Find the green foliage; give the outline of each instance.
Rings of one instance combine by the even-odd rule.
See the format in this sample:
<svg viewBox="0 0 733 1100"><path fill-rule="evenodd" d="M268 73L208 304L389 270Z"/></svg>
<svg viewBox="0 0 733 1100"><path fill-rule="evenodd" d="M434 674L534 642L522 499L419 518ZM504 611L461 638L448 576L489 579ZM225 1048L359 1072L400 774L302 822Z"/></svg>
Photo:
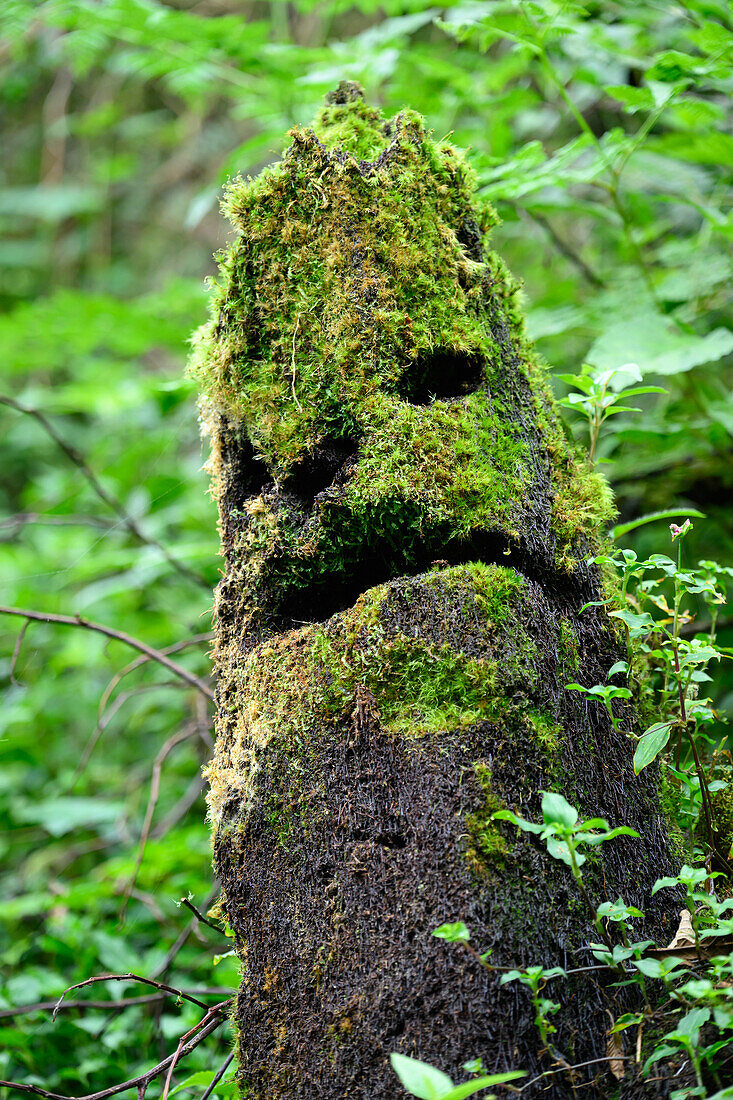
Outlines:
<svg viewBox="0 0 733 1100"><path fill-rule="evenodd" d="M445 1073L425 1063L396 1053L390 1055L392 1065L402 1084L410 1094L423 1100L462 1100L479 1092L492 1085L502 1084L526 1076L520 1072L513 1072L483 1076L456 1086ZM490 1094L485 1100L495 1100L494 1094Z"/></svg>
<svg viewBox="0 0 733 1100"><path fill-rule="evenodd" d="M481 198L490 200L503 221L493 229L493 245L524 283L529 333L559 372L576 376L583 361L606 373L635 362L644 384L662 384L668 393L638 395L643 414L615 414L600 432L596 453L614 487L623 525L655 510L709 518L687 537L686 555L721 589L733 559L729 500L733 422L731 353L732 123L730 91L733 33L728 6L718 0L690 0L673 8L621 0L611 5L500 3L435 7L422 0L274 4L267 8L225 2L211 9L150 0L6 0L0 12L4 154L0 177L0 288L3 391L46 413L62 440L75 447L149 540L136 539L34 418L0 407L3 511L0 557L6 603L96 618L162 648L208 631L209 590L218 579L214 506L207 499L191 384L184 376L187 336L204 315L201 273L213 273L209 256L224 244L216 198L229 176L255 174L280 153L284 131L311 118L328 90L344 77L358 78L387 115L411 106L469 154ZM10 676L19 622L3 620L2 859L6 876L0 914L1 1010L53 1000L67 984L113 969L153 973L188 922L173 900L191 891L202 905L210 890L210 864L198 768L210 753L205 723L163 760L159 802L124 926L118 924L123 892L134 871L155 758L171 734L201 717L193 693L170 686L165 671L148 663L124 678L103 718L102 741L84 762L106 684L134 655L121 644L84 631L32 625ZM165 1003L109 1014L100 1010L62 1012L53 1025L45 1008L11 1018L3 1033L0 1075L68 1091L102 1089L151 1065L197 1018L194 1006ZM173 985L236 985L231 959L211 971L217 937L188 938L168 975ZM623 561L622 603L637 590L639 564L650 560L658 535L653 524L633 530L635 559ZM724 728L709 722L708 787L725 782ZM700 815L702 794L694 773L679 771L686 830ZM694 609L708 617L720 648L731 646L730 624L701 590ZM731 674L715 662L716 683L707 685L716 713L731 703ZM199 1048L175 1077L174 1087L225 1056ZM176 657L199 676L208 670L204 641ZM200 586L171 568L156 541L206 582ZM647 602L627 612L659 621L667 613ZM578 499L567 499L555 525L574 523ZM357 152L373 152L368 135L353 135ZM97 999L119 998L120 986L97 988Z"/></svg>

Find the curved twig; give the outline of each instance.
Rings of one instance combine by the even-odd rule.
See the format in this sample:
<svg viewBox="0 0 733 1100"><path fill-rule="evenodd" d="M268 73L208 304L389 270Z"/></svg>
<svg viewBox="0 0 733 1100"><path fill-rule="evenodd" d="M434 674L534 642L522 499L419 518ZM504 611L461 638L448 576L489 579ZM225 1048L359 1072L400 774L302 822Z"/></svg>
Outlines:
<svg viewBox="0 0 733 1100"><path fill-rule="evenodd" d="M77 467L98 497L118 516L122 523L139 543L153 547L158 550L171 567L181 574L210 591L210 586L206 580L188 567L178 561L162 543L144 533L137 522L118 499L104 488L80 451L66 442L43 412L30 406L25 405L6 395L0 395L0 403L20 413L34 418L69 460Z"/></svg>
<svg viewBox="0 0 733 1100"><path fill-rule="evenodd" d="M133 981L150 986L160 991L176 997L180 997L200 1007L208 1010L209 1006L194 996L179 989L158 981L129 972L124 974L106 974L94 976L83 981L66 988L56 1003L53 1013L54 1021L58 1012L62 1007L67 993L103 981Z"/></svg>
<svg viewBox="0 0 733 1100"><path fill-rule="evenodd" d="M142 1096L149 1082L167 1072L173 1060L179 1061L189 1053L228 1019L226 1012L231 1002L226 1001L209 1009L196 1028L196 1032L182 1048L170 1055L151 1069L136 1077L103 1090L79 1097L73 1097L62 1094L58 1094L31 1084L0 1080L0 1087L5 1087L40 1096L48 1100L102 1100L134 1088L138 1088L138 1094Z"/></svg>
<svg viewBox="0 0 733 1100"><path fill-rule="evenodd" d="M166 656L164 652L155 649L144 642L128 634L84 618L79 615L71 616L46 613L28 609L0 606L0 614L8 614L28 620L80 627L102 634L110 638L120 641L144 654L150 659L155 660L195 688L213 702L214 695L210 687L202 680Z"/></svg>

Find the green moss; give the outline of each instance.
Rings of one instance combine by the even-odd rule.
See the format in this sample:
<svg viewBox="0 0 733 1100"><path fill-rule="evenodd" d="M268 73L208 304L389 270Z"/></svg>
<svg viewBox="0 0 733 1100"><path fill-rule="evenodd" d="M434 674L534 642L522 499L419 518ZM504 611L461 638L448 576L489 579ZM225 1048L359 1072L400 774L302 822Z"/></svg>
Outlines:
<svg viewBox="0 0 733 1100"><path fill-rule="evenodd" d="M384 585L361 598L354 607L315 632L313 652L327 672L327 688L323 702L327 712L337 713L353 698L358 687L367 691L374 699L385 727L395 733L419 735L464 727L483 719L500 717L506 707L506 694L511 684L531 682L535 647L525 632L513 623L511 645L501 646L501 658L474 658L459 653L450 645L411 637L389 625L390 611L389 601L396 599L396 590ZM413 598L417 599L425 587L443 586L447 596L460 603L471 599L477 613L483 617L488 633L498 632L508 624L524 591L524 580L511 569L477 563L438 571L418 580ZM409 588L399 590L409 600Z"/></svg>
<svg viewBox="0 0 733 1100"><path fill-rule="evenodd" d="M516 606L516 597L525 590L525 582L514 570L485 564L480 562L474 562L447 572L446 577L449 588L454 578L457 582L461 577L469 578L475 592L477 600L487 620L496 628L502 628L508 624L512 611Z"/></svg>
<svg viewBox="0 0 733 1100"><path fill-rule="evenodd" d="M559 639L558 652L561 660L566 668L578 671L580 666L579 657L577 635L570 619L562 617L559 622Z"/></svg>
<svg viewBox="0 0 733 1100"><path fill-rule="evenodd" d="M384 131L382 115L379 111L370 107L360 98L351 98L347 111L343 109L346 104L336 104L328 106L322 110L314 124L314 132L321 142L329 149L344 149L357 159L374 160L389 146L390 138Z"/></svg>
<svg viewBox="0 0 733 1100"><path fill-rule="evenodd" d="M561 725L551 717L539 710L528 710L525 715L525 719L537 742L547 753L555 753L560 746L563 731Z"/></svg>
<svg viewBox="0 0 733 1100"><path fill-rule="evenodd" d="M592 468L585 457L577 456L575 461L564 475L561 469L555 471L555 491L552 504L552 527L561 546L560 560L566 564L572 564L572 545L579 531L590 531L597 532L604 529L617 514L612 489L603 476Z"/></svg>
<svg viewBox="0 0 733 1100"><path fill-rule="evenodd" d="M441 646L414 640L399 632L391 637L379 636L366 648L355 651L345 659L341 647L333 645L325 631L317 641L318 654L332 674L332 681L326 699L326 707L335 713L342 710L346 701L353 698L357 685L362 685L375 699L385 728L395 733L417 735L467 726L496 713L497 669L495 662L475 660L456 655L448 645Z"/></svg>
<svg viewBox="0 0 733 1100"><path fill-rule="evenodd" d="M660 768L659 801L660 809L664 819L672 850L681 863L688 863L690 856L687 840L679 824L682 816L683 796L679 784L674 780L666 767Z"/></svg>
<svg viewBox="0 0 733 1100"><path fill-rule="evenodd" d="M223 820L229 790L239 790L245 814L248 790L266 754L266 769L271 778L264 808L267 825L286 849L301 844L323 799L315 773L307 764L313 732L326 722L352 715L360 698L368 698L383 727L396 735L413 738L465 728L483 720L526 723L527 696L535 690L536 645L520 624L528 618L526 581L511 569L472 563L377 587L360 596L353 607L321 625L314 624L278 636L248 652L234 672L228 699L236 718L217 744L217 755L207 771L210 784L209 805L213 824L226 832L239 827L239 821ZM536 740L546 749L552 748L555 733L551 721L531 711ZM399 624L405 611L422 624L420 637L408 636ZM462 653L459 646L468 633L484 647L479 655ZM456 620L456 607L468 618Z"/></svg>
<svg viewBox="0 0 733 1100"><path fill-rule="evenodd" d="M192 365L205 393L204 410L216 439L222 413L239 440L246 438L275 481L243 514L231 552L242 564L241 579L254 609L275 607L286 592L352 574L364 546L399 547L397 573L406 572L426 540L438 546L488 533L506 541L542 544L562 569L571 567L577 550L613 512L609 488L566 443L544 372L527 339L515 279L481 241L480 232L496 220L492 210L476 201L474 176L462 156L448 144L434 143L421 118L408 110L389 121L348 88L318 114L312 129L296 128L282 160L253 180L233 180L223 205L240 236L220 257L220 275L212 293L212 319L197 335ZM305 507L286 491L295 471L307 468L322 447L340 442L356 454L347 474ZM443 384L449 392L430 400Z"/></svg>
<svg viewBox="0 0 733 1100"><path fill-rule="evenodd" d="M491 786L492 776L490 767L484 763L479 762L474 765L474 773L482 794L482 803L480 808L466 817L467 842L465 857L470 866L477 872L484 874L489 870L503 867L511 846L492 819L492 815L507 806L496 796Z"/></svg>

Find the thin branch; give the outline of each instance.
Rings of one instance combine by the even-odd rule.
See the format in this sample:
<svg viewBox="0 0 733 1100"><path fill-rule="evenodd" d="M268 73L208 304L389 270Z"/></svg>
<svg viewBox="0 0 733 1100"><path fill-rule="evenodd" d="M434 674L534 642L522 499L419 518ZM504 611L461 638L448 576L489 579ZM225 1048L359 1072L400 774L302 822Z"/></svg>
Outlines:
<svg viewBox="0 0 733 1100"><path fill-rule="evenodd" d="M25 636L30 625L30 621L26 620L23 625L20 632L17 637L12 656L10 665L9 678L12 684L16 686L20 686L18 681L15 676L15 670Z"/></svg>
<svg viewBox="0 0 733 1100"><path fill-rule="evenodd" d="M182 898L180 903L191 911L199 922L208 926L220 935L224 936L225 934L223 930L218 927L197 909L187 897Z"/></svg>
<svg viewBox="0 0 733 1100"><path fill-rule="evenodd" d="M56 1003L53 1013L54 1021L58 1012L62 1008L66 994L72 991L103 981L133 981L150 986L160 991L176 997L180 997L206 1010L210 1007L194 996L179 989L146 977L132 973L123 974L105 974L92 977L66 988Z"/></svg>
<svg viewBox="0 0 733 1100"><path fill-rule="evenodd" d="M215 1076L202 1095L200 1100L209 1100L217 1084L219 1083L229 1067L234 1058L234 1051L231 1051Z"/></svg>
<svg viewBox="0 0 733 1100"><path fill-rule="evenodd" d="M198 1023L181 1037L176 1050L168 1068L166 1076L161 1100L167 1100L174 1071L179 1060L186 1039L190 1038L200 1028L200 1023Z"/></svg>
<svg viewBox="0 0 733 1100"><path fill-rule="evenodd" d="M205 682L181 666L169 659L164 652L154 648L126 633L86 619L78 615L70 616L39 612L34 610L0 606L0 614L12 615L34 621L81 627L99 633L123 643L146 655L148 659L154 660L194 687L210 700L214 702L214 694Z"/></svg>
<svg viewBox="0 0 733 1100"><path fill-rule="evenodd" d="M101 720L105 709L111 695L122 679L133 671L149 662L151 659L147 654L136 658L116 673L107 686L100 700L98 711L98 719ZM160 650L164 655L168 656L205 641L211 641L215 638L212 631L191 636L193 637L180 641Z"/></svg>
<svg viewBox="0 0 733 1100"><path fill-rule="evenodd" d="M34 1085L3 1080L0 1080L0 1087L5 1087L43 1097L47 1100L106 1100L106 1098L134 1088L138 1088L138 1095L142 1096L149 1082L166 1072L176 1056L179 1061L194 1049L219 1027L228 1018L225 1014L230 1002L226 1001L208 1010L197 1027L197 1032L180 1051L167 1057L152 1068L139 1076L103 1090L80 1097L73 1097L52 1092Z"/></svg>
<svg viewBox="0 0 733 1100"><path fill-rule="evenodd" d="M98 720L94 730L85 747L68 787L72 789L85 770L93 752L101 737L120 708L132 698L162 688L175 687L180 689L180 682L176 680L167 680L148 684L144 684L120 694L104 714L102 718Z"/></svg>
<svg viewBox="0 0 733 1100"><path fill-rule="evenodd" d="M583 277L592 285L597 288L602 288L606 285L603 279L594 271L580 254L566 241L562 238L549 220L538 211L527 209L513 200L502 199L520 215L523 215L533 221L543 229L550 239L559 253L575 266Z"/></svg>
<svg viewBox="0 0 733 1100"><path fill-rule="evenodd" d="M558 1069L545 1071L519 1087L506 1084L504 1087L516 1094L521 1094L532 1085L547 1077L568 1071L568 1067L563 1067ZM630 1056L614 1055L599 1058L569 1066L571 1072L591 1065L618 1060L631 1061Z"/></svg>
<svg viewBox="0 0 733 1100"><path fill-rule="evenodd" d="M124 918L125 911L143 861L148 838L160 790L160 782L163 763L172 750L179 744L190 737L196 730L195 725L191 723L168 738L157 754L153 764L150 793L140 838L135 865L124 893L120 917Z"/></svg>
<svg viewBox="0 0 733 1100"><path fill-rule="evenodd" d="M166 956L158 966L154 968L152 973L155 978L159 977L168 973L175 959L187 941L190 936L197 929L199 921L195 918L193 918L181 932L174 943L169 950ZM215 886L204 904L204 908L208 908L216 898L219 892L219 887Z"/></svg>
<svg viewBox="0 0 733 1100"><path fill-rule="evenodd" d="M24 405L8 395L0 395L0 403L36 420L73 465L77 467L98 497L117 515L132 536L141 544L150 546L158 550L171 567L179 573L208 590L210 586L205 579L177 560L163 544L144 533L135 519L126 509L120 500L106 490L79 450L66 442L46 416L38 409Z"/></svg>
<svg viewBox="0 0 733 1100"><path fill-rule="evenodd" d="M58 1011L78 1010L83 1011L90 1010L115 1010L152 1004L164 1001L171 995L165 991L115 1000L95 1000L65 1001L59 1007ZM50 1000L35 1003L0 1009L0 1019L12 1018L38 1012L48 1012L57 1007L57 1001ZM190 989L183 991L197 996L220 996L229 992L225 987Z"/></svg>
<svg viewBox="0 0 733 1100"><path fill-rule="evenodd" d="M6 528L12 528L8 535L4 536L0 541L4 543L11 542L27 525L64 526L89 526L104 530L110 530L117 526L116 522L98 517L72 514L64 515L58 515L30 512L16 514L0 520L0 531Z"/></svg>

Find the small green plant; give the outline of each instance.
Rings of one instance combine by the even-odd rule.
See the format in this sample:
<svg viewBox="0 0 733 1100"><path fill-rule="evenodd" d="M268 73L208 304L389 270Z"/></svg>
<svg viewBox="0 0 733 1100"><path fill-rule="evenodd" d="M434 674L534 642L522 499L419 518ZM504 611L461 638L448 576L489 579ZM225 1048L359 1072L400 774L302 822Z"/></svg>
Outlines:
<svg viewBox="0 0 733 1100"><path fill-rule="evenodd" d="M671 1100L705 1097L709 1100L733 1100L733 1089L722 1087L716 1055L731 1045L727 1032L733 1032L733 952L706 958L705 943L717 939L723 949L733 944L733 898L719 902L712 891L712 877L705 869L684 865L676 876L658 879L652 893L668 888L684 889L688 916L679 924L680 955L656 948L651 940L636 940L632 924L645 915L622 898L593 907L583 882L584 846L601 844L621 834L637 835L626 827L612 829L601 819L581 821L577 810L559 793L544 792L541 825L505 810L492 815L544 840L548 853L568 866L590 910L594 928L604 942L589 944L600 970L615 971L618 981L603 988L613 1022L609 1032L611 1039L630 1028L637 1028L637 1049L640 1053L644 1031L661 1033L640 1069L644 1077L658 1060L688 1058L695 1082L672 1091ZM485 969L501 973L500 985L517 981L529 991L542 1046L575 1087L575 1068L555 1045L553 1017L561 1011L561 1003L544 995L548 982L587 972L588 968L570 972L561 967L530 966L508 969L489 961L491 952L481 953L471 944L471 931L461 920L436 927L433 936L463 946ZM637 1011L619 1011L614 990L637 985L644 1006ZM466 1092L412 1092L415 1096L444 1097L471 1095ZM695 972L691 971L684 956L691 951L697 953ZM478 1072L483 1068L478 1060L463 1067ZM718 1091L711 1095L706 1083L712 1081ZM439 1082L447 1090L449 1086L441 1077Z"/></svg>
<svg viewBox="0 0 733 1100"><path fill-rule="evenodd" d="M523 831L539 835L544 842L550 855L569 867L599 933L608 945L612 946L604 925L597 917L597 911L586 890L581 869L587 858L582 849L587 846L594 847L621 835L639 836L636 831L626 826L611 828L604 819L598 818L580 821L578 812L561 794L553 792L543 792L541 808L543 824L534 823L508 810L500 810L492 815L493 819L510 821Z"/></svg>
<svg viewBox="0 0 733 1100"><path fill-rule="evenodd" d="M711 681L709 665L731 655L714 640L719 610L726 600L725 583L732 571L706 559L694 569L683 564L682 545L693 526L688 517L682 524L670 523L670 534L677 548L676 559L657 553L641 561L633 550L625 549L593 559L596 563L617 569L620 582L619 605L608 612L623 628L626 640L628 688L609 688L608 684L585 688L578 684L566 685L570 690L580 690L603 699L615 728L619 727L611 706L615 692L628 692L644 702L644 711L657 710L655 720L638 736L633 765L636 775L659 757L674 737L674 762L666 761L675 784L686 789L691 832L699 815L704 819L706 841L721 867L729 871L728 852L721 849L715 825L711 794L727 785L727 775L715 758L716 741L707 734L707 726L720 719L708 698L699 696L702 686ZM709 629L688 637L699 600L710 612ZM615 664L608 675L624 671L622 662Z"/></svg>
<svg viewBox="0 0 733 1100"><path fill-rule="evenodd" d="M640 382L642 377L637 364L629 363L618 369L600 370L589 363L583 363L580 374L559 374L559 380L577 388L560 401L561 406L581 413L587 421L589 445L589 459L593 463L602 426L609 417L620 413L641 412L639 408L626 405L626 400L646 394L667 392L662 388L655 386L635 386L628 388L615 388L626 380Z"/></svg>
<svg viewBox="0 0 733 1100"><path fill-rule="evenodd" d="M559 977L567 977L566 971L560 967L544 968L540 966L531 966L523 969L515 969L503 974L500 980L501 985L514 981L518 981L529 990L533 1007L535 1011L534 1023L538 1030L543 1044L557 1061L564 1062L562 1055L555 1048L551 1038L556 1029L549 1018L560 1010L560 1004L542 995L548 980Z"/></svg>
<svg viewBox="0 0 733 1100"><path fill-rule="evenodd" d="M566 689L579 691L591 697L599 697L603 702L615 730L620 731L620 719L615 713L612 702L617 699L628 700L632 698L632 693L628 688L607 684L587 687L575 682L564 685ZM626 661L619 661L612 666L607 675L607 680L613 676L621 673L628 674L629 666Z"/></svg>
<svg viewBox="0 0 733 1100"><path fill-rule="evenodd" d="M393 1068L405 1089L412 1095L423 1100L463 1100L491 1086L505 1083L526 1076L521 1070L483 1076L455 1085L449 1076L440 1070L419 1060L396 1053L391 1053L390 1060ZM484 1100L494 1100L494 1094L490 1094Z"/></svg>

